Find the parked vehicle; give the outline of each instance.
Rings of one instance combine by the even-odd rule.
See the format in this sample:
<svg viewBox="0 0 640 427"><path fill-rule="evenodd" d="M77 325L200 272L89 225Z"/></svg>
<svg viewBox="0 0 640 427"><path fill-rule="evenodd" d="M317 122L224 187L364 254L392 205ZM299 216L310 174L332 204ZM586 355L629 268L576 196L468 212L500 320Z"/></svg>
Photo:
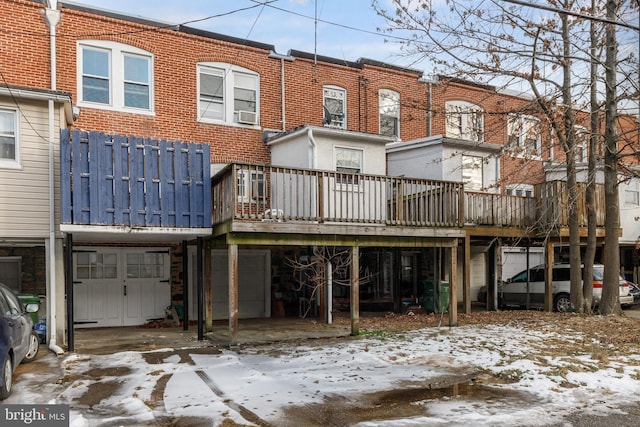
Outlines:
<svg viewBox="0 0 640 427"><path fill-rule="evenodd" d="M640 286L637 284L631 282L627 282L629 283L629 292L633 297L633 303L625 306L628 307L634 305L640 304Z"/></svg>
<svg viewBox="0 0 640 427"><path fill-rule="evenodd" d="M13 291L5 285L0 282L0 400L4 400L10 395L13 382L13 372L19 363L33 361L38 353L40 341L37 335L33 330L33 322L30 313L37 312L38 306L34 304L23 305Z"/></svg>
<svg viewBox="0 0 640 427"><path fill-rule="evenodd" d="M539 265L530 269L520 272L500 285L498 295L498 302L500 307L512 306L527 307L527 299L530 308L544 308L545 283L544 279L545 265ZM552 271L552 282L553 310L561 312L571 310L570 291L570 264L554 264ZM596 263L593 267L593 307L597 306L601 300L603 282L604 266ZM634 298L630 291L629 283L620 276L619 293L620 304L624 306L633 304ZM486 301L486 286L479 291L479 300Z"/></svg>

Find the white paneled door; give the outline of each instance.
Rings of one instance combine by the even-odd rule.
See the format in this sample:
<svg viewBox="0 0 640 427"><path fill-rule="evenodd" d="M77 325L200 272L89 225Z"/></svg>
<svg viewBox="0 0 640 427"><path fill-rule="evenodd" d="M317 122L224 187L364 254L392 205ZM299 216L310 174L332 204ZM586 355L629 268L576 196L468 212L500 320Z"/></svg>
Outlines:
<svg viewBox="0 0 640 427"><path fill-rule="evenodd" d="M145 248L92 248L90 249L75 249L74 254L74 322L76 327L107 327L141 325L153 319L164 318L164 309L170 305L169 257L167 249L160 250Z"/></svg>

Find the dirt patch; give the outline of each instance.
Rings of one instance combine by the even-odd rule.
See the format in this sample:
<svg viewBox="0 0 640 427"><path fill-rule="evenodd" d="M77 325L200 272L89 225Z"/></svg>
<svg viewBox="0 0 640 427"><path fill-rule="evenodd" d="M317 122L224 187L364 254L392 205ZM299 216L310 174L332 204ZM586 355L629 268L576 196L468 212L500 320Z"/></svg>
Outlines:
<svg viewBox="0 0 640 427"><path fill-rule="evenodd" d="M84 405L90 408L100 403L104 399L108 398L115 394L120 389L122 382L113 380L111 381L102 381L89 384L86 393L74 400L80 405Z"/></svg>
<svg viewBox="0 0 640 427"><path fill-rule="evenodd" d="M430 402L458 400L472 403L511 406L516 405L521 408L538 404L541 400L527 393L507 390L480 384L473 381L435 387L430 384L405 384L396 389L379 391L371 393L347 397L338 395L329 397L322 403L290 406L284 410L285 416L273 424L284 427L305 425L309 427L333 425L351 425L364 422L374 422L378 420L388 420L428 416L429 412L425 408Z"/></svg>

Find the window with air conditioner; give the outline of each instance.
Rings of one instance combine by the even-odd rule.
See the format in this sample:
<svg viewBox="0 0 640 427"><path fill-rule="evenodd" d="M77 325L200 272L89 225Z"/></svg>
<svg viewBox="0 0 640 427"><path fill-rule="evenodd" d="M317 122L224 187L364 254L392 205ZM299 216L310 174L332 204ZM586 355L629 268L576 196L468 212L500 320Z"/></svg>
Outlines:
<svg viewBox="0 0 640 427"><path fill-rule="evenodd" d="M141 113L152 113L154 108L153 101L153 56L148 52L130 45L110 41L96 40L85 40L78 42L77 49L78 54L77 73L79 105L92 108L110 109Z"/></svg>
<svg viewBox="0 0 640 427"><path fill-rule="evenodd" d="M508 117L508 132L509 148L520 157L534 157L539 158L541 154L541 142L540 121L536 117L522 114L510 114Z"/></svg>
<svg viewBox="0 0 640 427"><path fill-rule="evenodd" d="M446 104L446 137L462 139L477 142L483 142L484 136L483 109L479 106L465 101L448 101Z"/></svg>
<svg viewBox="0 0 640 427"><path fill-rule="evenodd" d="M16 168L20 167L20 153L18 129L18 110L13 108L8 108L0 107L0 167L12 168Z"/></svg>
<svg viewBox="0 0 640 427"><path fill-rule="evenodd" d="M210 123L233 125L258 126L259 122L259 74L245 68L225 63L199 63L197 67L198 79L198 121Z"/></svg>

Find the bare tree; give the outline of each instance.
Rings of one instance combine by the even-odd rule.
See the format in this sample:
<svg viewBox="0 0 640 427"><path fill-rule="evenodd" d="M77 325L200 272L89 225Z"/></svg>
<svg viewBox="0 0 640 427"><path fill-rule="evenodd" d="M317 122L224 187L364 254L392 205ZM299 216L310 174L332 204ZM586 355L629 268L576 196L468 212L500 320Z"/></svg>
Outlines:
<svg viewBox="0 0 640 427"><path fill-rule="evenodd" d="M404 42L405 53L425 56L443 73L485 81L500 82L502 86L533 93L538 113L552 130L552 137L561 148L565 157L568 198L569 254L571 269L571 299L575 310L583 311L590 302L584 302L581 272L579 214L576 203L578 198L576 156L582 148L576 144L577 117L582 111L597 108L590 100L597 85L592 80L593 73L589 73L590 64L602 62L596 53L601 44L592 45L594 28L588 15L581 13L594 7L582 0L549 0L546 7L527 7L514 1L460 1L441 3L411 0L392 0L393 9L385 8L380 1L374 0L373 4L379 14L386 18L388 25L387 31L398 33L408 32ZM618 148L613 141L616 115L614 105L617 100L613 92L611 104L605 105L612 127L606 126L607 152L611 154L610 162L605 161L605 174L617 160ZM617 213L617 177L607 190L607 218L612 217L605 225L606 236L617 236L619 224L614 223ZM605 271L609 271L604 286L609 288L608 293L618 290L617 275L620 266L612 267L620 253L611 261L608 254L615 250L611 241L607 253ZM612 73L616 73L618 61L609 44L615 44L615 27L605 40ZM608 73L605 88L611 89ZM591 144L599 144L599 139L591 138ZM592 264L592 253L584 261ZM607 2L607 8L612 7L617 2ZM609 277L616 272L615 284ZM618 18L607 15L611 21ZM591 125L591 134L597 127Z"/></svg>
<svg viewBox="0 0 640 427"><path fill-rule="evenodd" d="M320 246L313 249L313 256L293 258L285 258L284 263L292 268L296 274L294 276L298 282L298 287L293 290L297 292L303 292L307 295L309 300L324 307L323 300L324 302L330 274L332 285L350 287L350 282L351 250L324 246ZM367 283L371 278L372 274L360 274L359 279L361 284ZM312 306L310 303L301 317L307 317L311 310Z"/></svg>

